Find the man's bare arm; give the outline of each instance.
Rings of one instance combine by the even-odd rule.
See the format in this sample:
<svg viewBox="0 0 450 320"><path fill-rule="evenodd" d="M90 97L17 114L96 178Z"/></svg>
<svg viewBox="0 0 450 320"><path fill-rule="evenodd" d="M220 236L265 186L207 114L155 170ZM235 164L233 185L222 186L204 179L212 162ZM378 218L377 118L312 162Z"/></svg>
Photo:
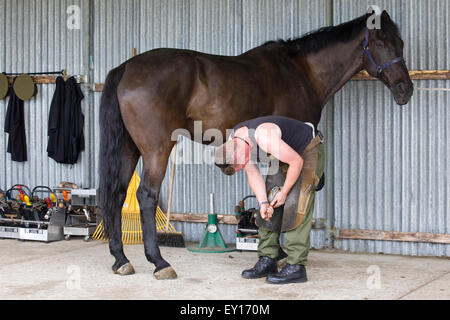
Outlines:
<svg viewBox="0 0 450 320"><path fill-rule="evenodd" d="M264 179L261 174L258 168L255 164L251 164L249 163L244 168L247 175L249 185L256 197L259 203L267 201L267 197L265 183Z"/></svg>
<svg viewBox="0 0 450 320"><path fill-rule="evenodd" d="M281 191L272 204L275 207L281 206L285 202L287 195L295 184L300 175L303 164L303 160L299 154L281 139L281 131L276 125L270 124L263 124L255 131L255 136L260 147L262 149L266 152L271 154L280 161L289 165L289 167L286 176L285 182Z"/></svg>
<svg viewBox="0 0 450 320"><path fill-rule="evenodd" d="M271 207L267 201L267 196L265 186L265 182L258 168L255 164L250 164L250 163L245 166L245 170L247 174L249 184L257 199L260 204L260 214L263 219L268 221L272 216L274 212L273 207Z"/></svg>

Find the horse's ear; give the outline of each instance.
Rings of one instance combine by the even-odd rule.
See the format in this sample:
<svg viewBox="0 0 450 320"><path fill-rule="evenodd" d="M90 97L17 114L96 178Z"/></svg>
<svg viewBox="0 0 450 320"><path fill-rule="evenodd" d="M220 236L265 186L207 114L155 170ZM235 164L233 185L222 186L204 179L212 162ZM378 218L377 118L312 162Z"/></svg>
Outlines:
<svg viewBox="0 0 450 320"><path fill-rule="evenodd" d="M382 18L385 18L390 19L390 17L387 11L385 10L384 9L381 15Z"/></svg>

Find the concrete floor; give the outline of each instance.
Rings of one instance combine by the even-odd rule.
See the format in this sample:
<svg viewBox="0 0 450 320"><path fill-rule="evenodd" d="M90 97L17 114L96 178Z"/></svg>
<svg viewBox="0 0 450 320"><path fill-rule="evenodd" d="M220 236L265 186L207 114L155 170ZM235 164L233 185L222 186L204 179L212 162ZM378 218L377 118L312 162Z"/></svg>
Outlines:
<svg viewBox="0 0 450 320"><path fill-rule="evenodd" d="M163 256L172 264L179 276L176 280L157 281L153 276L153 268L144 258L142 245L126 246L125 251L136 271L135 275L123 277L114 275L110 268L113 262L105 243L92 240L88 243L76 238L67 241L61 241L47 244L32 242L20 242L16 240L0 240L1 261L0 266L0 299L217 299L354 299L450 299L450 259L427 257L428 258L367 254L356 254L325 250L311 251L307 268L309 281L303 284L273 285L265 283L264 279L244 280L239 276L242 270L252 266L256 261L256 254L252 252L235 252L219 254L193 253L181 248L161 248Z"/></svg>

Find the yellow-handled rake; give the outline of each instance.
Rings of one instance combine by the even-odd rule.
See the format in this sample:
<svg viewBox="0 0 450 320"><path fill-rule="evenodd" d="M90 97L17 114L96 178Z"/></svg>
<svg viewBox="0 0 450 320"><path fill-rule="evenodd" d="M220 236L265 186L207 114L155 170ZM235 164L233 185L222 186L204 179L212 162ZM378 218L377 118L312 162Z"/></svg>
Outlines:
<svg viewBox="0 0 450 320"><path fill-rule="evenodd" d="M122 240L123 244L142 244L143 242L142 230L139 204L137 199L136 192L140 183L140 179L136 172L135 172L130 182L127 192L127 196L122 209ZM156 212L156 225L158 233L158 241L160 245L166 245L171 246L184 247L184 238L182 233L178 233L158 205ZM103 222L102 220L91 237L94 239L107 242L108 238L105 236ZM177 238L177 241L170 241L165 238Z"/></svg>

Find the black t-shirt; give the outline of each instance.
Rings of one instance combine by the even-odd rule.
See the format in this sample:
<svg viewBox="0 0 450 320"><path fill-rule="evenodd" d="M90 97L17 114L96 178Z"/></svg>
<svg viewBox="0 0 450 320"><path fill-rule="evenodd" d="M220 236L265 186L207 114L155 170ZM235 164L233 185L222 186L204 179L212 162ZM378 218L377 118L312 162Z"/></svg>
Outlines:
<svg viewBox="0 0 450 320"><path fill-rule="evenodd" d="M249 130L249 137L254 144L254 145L258 146L254 134L257 127L264 123L275 123L281 130L282 135L281 139L300 155L302 154L304 150L313 138L314 132L312 127L305 123L291 118L279 116L266 116L248 120L240 123L233 128L233 137L235 131L240 128L246 126Z"/></svg>

